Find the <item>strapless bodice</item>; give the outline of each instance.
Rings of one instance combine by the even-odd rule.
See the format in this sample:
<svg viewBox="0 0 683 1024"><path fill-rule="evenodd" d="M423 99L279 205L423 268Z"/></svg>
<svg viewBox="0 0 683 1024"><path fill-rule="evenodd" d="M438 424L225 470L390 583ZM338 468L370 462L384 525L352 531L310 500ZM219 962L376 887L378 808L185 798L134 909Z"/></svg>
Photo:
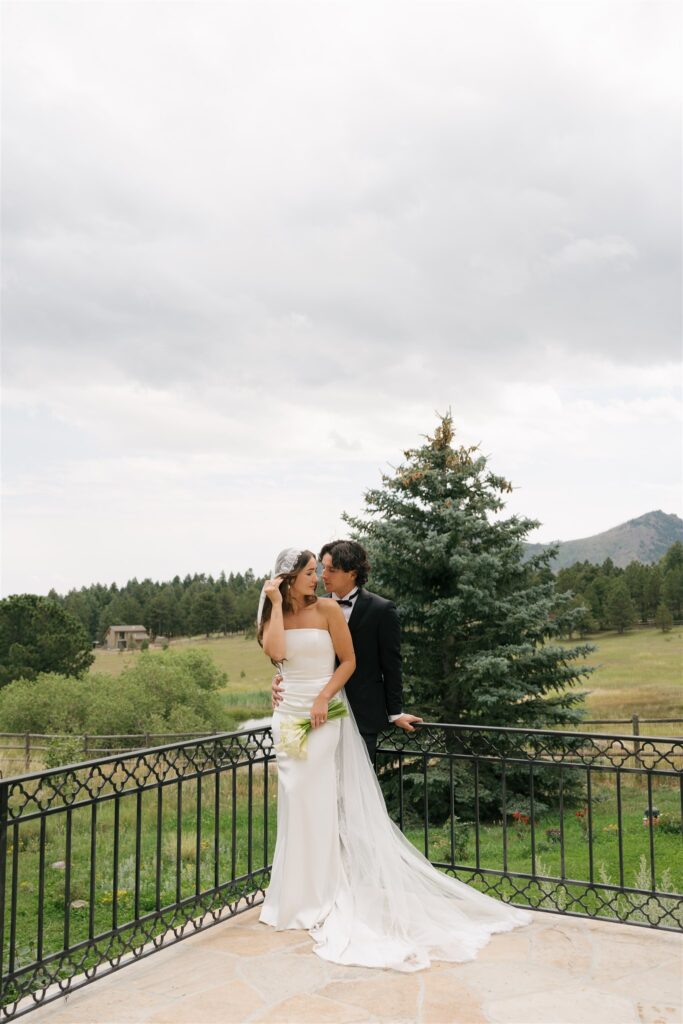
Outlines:
<svg viewBox="0 0 683 1024"><path fill-rule="evenodd" d="M308 713L315 698L334 672L335 666L335 652L331 637L327 630L311 628L285 630L286 658L282 665L284 697L278 708L281 713L301 715Z"/></svg>

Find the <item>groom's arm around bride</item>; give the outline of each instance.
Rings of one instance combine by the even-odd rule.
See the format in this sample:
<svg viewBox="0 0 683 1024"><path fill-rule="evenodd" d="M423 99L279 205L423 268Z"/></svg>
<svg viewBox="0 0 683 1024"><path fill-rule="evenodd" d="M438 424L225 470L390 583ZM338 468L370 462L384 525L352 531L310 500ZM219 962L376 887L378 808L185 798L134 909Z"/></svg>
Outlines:
<svg viewBox="0 0 683 1024"><path fill-rule="evenodd" d="M378 734L390 722L407 731L414 731L414 724L423 719L403 711L400 642L400 625L395 605L390 601L363 588L370 572L366 550L358 542L342 540L325 544L320 553L322 579L328 597L339 602L351 632L356 659L356 671L346 684L345 691L371 758L375 752ZM273 681L273 707L282 699L282 685L277 676Z"/></svg>

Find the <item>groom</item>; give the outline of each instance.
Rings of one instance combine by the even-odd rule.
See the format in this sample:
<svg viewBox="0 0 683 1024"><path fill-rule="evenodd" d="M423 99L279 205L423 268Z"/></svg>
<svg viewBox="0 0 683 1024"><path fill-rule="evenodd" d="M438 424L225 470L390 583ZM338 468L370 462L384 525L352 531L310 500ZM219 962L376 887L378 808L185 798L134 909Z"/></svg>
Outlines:
<svg viewBox="0 0 683 1024"><path fill-rule="evenodd" d="M370 757L374 759L378 734L389 722L410 732L414 731L413 723L423 719L403 712L400 641L400 626L395 606L392 602L364 589L370 570L366 551L360 543L348 540L337 540L324 545L319 556L322 567L322 579L329 598L337 600L348 623L353 642L356 659L356 670L345 686L345 691ZM272 687L274 708L282 699L281 677L275 676Z"/></svg>

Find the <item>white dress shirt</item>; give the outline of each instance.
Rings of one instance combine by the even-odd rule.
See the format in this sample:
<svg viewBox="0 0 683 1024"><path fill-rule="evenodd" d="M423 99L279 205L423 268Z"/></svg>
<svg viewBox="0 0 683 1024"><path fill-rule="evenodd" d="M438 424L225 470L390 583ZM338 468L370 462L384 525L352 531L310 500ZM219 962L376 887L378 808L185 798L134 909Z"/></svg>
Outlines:
<svg viewBox="0 0 683 1024"><path fill-rule="evenodd" d="M355 606L355 604L359 591L358 587L342 597L333 594L334 599L338 602L342 600L350 600L352 605L345 605L341 607L341 610L347 623L348 623ZM403 712L399 714L388 716L388 720L393 723L402 716Z"/></svg>
<svg viewBox="0 0 683 1024"><path fill-rule="evenodd" d="M351 605L344 605L341 609L347 624L355 607L355 603L359 592L358 588L356 588L343 597L333 594L333 598L338 602L342 600L351 600Z"/></svg>

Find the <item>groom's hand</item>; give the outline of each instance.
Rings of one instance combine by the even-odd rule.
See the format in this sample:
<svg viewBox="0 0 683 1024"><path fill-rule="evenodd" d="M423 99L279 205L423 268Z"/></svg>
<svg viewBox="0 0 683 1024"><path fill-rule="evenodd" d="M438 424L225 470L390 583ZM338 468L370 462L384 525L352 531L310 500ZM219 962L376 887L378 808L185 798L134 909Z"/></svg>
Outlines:
<svg viewBox="0 0 683 1024"><path fill-rule="evenodd" d="M283 700L284 692L284 687L282 686L283 678L281 674L277 674L273 678L271 686L271 702L273 710L277 709L279 703Z"/></svg>
<svg viewBox="0 0 683 1024"><path fill-rule="evenodd" d="M424 719L407 713L394 720L393 724L409 732L416 731L412 723L421 723Z"/></svg>

